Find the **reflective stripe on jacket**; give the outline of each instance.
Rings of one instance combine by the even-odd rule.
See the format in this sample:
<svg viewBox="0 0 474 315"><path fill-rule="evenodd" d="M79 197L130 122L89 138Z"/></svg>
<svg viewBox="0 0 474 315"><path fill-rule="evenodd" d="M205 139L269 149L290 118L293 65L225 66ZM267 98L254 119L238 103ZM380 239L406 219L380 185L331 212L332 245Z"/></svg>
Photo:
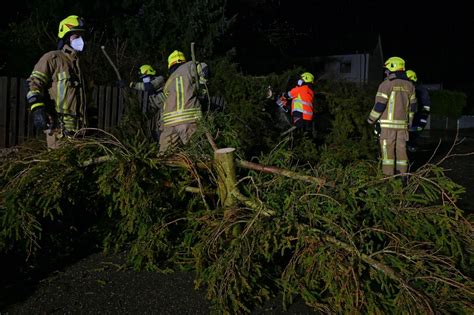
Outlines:
<svg viewBox="0 0 474 315"><path fill-rule="evenodd" d="M379 86L375 99L375 103L376 103L369 116L369 120L374 122L380 119L380 128L399 129L407 129L412 122L417 102L413 83L406 79L398 77L397 73L391 73Z"/></svg>
<svg viewBox="0 0 474 315"><path fill-rule="evenodd" d="M298 86L292 89L288 93L288 97L292 98L291 111L292 115L295 112L301 112L303 115L303 120L309 120L309 121L313 119L313 107L314 91L310 87L306 85L301 85L303 86Z"/></svg>
<svg viewBox="0 0 474 315"><path fill-rule="evenodd" d="M84 80L80 69L79 60L76 52L69 46L65 45L62 50L57 50L48 52L43 55L34 67L32 73L28 79L29 89L27 96L28 99L37 97L47 102L46 90L49 94L49 98L54 102L54 109L67 130L75 130L86 124L86 98L84 86Z"/></svg>
<svg viewBox="0 0 474 315"><path fill-rule="evenodd" d="M163 91L166 97L163 107L163 113L161 118L163 127L192 123L197 121L202 117L201 106L197 96L197 90L194 84L194 74L195 68L193 62L189 61L179 66L170 76L165 84Z"/></svg>

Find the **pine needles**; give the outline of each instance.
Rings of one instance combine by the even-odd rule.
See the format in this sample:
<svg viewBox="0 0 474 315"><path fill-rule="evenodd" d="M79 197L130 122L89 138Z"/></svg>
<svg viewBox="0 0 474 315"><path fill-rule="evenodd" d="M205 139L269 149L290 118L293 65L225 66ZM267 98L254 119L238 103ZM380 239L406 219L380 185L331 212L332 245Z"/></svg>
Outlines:
<svg viewBox="0 0 474 315"><path fill-rule="evenodd" d="M364 99L359 90L342 86L336 95L327 94L323 106L337 124L345 127L328 129L324 135L325 143L316 146L312 139L289 134L282 138L273 130L259 130L259 136L242 140L239 136L263 122L249 118L260 98L247 99L244 106L239 97L228 100L228 107L236 109L224 114L209 114L190 145L165 157L159 157L156 143L149 141L140 130L125 124L121 132L107 133L96 130L95 136L77 137L56 151L40 150L32 146L20 150L3 162L0 168L0 216L1 220L0 247L1 252L24 251L25 257L38 254L46 234L63 241L51 228L51 222L70 216L77 218L89 212L87 224L100 232L97 236L106 250L127 249L132 267L167 272L177 269L196 271L196 284L205 286L215 309L221 313L248 313L281 291L287 306L298 296L320 313L449 313L468 314L474 307L474 284L472 280L473 242L473 227L457 204L465 189L451 181L439 165L429 164L410 174L407 187L397 176L383 178L375 154L376 148L367 129L359 125ZM219 175L212 166L213 150L206 135L210 134L219 147L237 145L237 156L262 163L279 167L305 178L323 178L332 183L328 185L241 168L236 171L238 186L233 193L236 203L223 207L215 193ZM249 82L243 82L243 89L234 88L246 95ZM245 118L244 123L234 118L235 113ZM252 78L251 83L261 82Z"/></svg>

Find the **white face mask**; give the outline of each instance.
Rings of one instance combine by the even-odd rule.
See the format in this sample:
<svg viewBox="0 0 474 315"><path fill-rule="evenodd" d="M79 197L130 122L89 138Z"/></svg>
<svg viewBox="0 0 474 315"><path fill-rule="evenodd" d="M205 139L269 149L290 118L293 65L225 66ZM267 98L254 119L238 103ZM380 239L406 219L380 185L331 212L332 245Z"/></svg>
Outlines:
<svg viewBox="0 0 474 315"><path fill-rule="evenodd" d="M84 47L84 42L82 38L83 37L78 37L72 40L71 41L71 46L74 50L79 52L83 51Z"/></svg>
<svg viewBox="0 0 474 315"><path fill-rule="evenodd" d="M300 86L303 84L303 80L301 79L299 79L297 83L299 87Z"/></svg>

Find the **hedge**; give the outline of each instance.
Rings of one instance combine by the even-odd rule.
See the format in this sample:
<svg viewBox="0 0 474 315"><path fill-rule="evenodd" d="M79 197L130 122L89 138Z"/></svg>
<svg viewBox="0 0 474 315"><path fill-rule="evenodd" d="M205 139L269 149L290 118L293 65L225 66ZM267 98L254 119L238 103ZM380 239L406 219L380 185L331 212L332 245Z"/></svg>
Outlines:
<svg viewBox="0 0 474 315"><path fill-rule="evenodd" d="M456 118L461 117L463 109L466 105L467 97L465 93L456 91L448 90L438 90L434 91L430 91L431 104L431 114L441 116Z"/></svg>

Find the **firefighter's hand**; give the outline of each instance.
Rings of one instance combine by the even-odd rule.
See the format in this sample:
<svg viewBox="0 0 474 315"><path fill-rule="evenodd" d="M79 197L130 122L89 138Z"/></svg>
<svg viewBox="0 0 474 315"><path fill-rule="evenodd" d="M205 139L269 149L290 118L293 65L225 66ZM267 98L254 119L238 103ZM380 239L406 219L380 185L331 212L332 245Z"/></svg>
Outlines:
<svg viewBox="0 0 474 315"><path fill-rule="evenodd" d="M36 106L32 111L32 115L33 123L36 129L40 130L44 130L47 128L48 120L48 115L45 108L44 104L42 105ZM33 106L35 105L37 104L33 104Z"/></svg>

